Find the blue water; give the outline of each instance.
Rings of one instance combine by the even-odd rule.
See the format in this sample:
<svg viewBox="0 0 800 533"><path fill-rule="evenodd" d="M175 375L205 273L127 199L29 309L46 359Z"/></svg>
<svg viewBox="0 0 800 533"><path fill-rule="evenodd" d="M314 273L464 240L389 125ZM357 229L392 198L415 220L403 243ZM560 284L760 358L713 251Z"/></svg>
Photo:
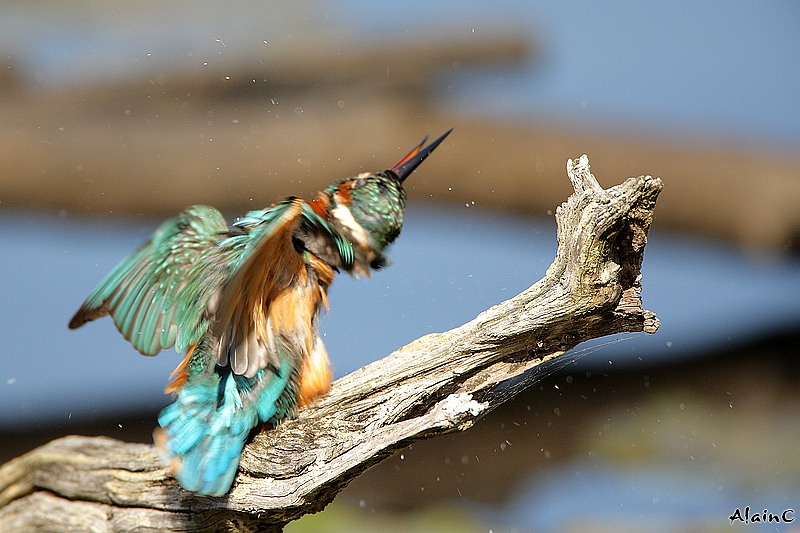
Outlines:
<svg viewBox="0 0 800 533"><path fill-rule="evenodd" d="M786 516L794 523L798 517L797 501L792 496L798 489L797 481L770 477L770 485L756 490L734 472L683 462L673 462L669 464L610 464L594 459L573 461L548 470L525 483L503 510L485 510L498 524L509 523L509 517L513 517L514 523L533 525L538 533L554 533L564 531L634 531L652 533L669 533L677 531L725 531L724 526L735 525L731 530L766 531L794 531L792 523L752 523L747 525L729 519L738 506L742 514L746 505L751 507L750 516L768 508L774 515L792 509Z"/></svg>

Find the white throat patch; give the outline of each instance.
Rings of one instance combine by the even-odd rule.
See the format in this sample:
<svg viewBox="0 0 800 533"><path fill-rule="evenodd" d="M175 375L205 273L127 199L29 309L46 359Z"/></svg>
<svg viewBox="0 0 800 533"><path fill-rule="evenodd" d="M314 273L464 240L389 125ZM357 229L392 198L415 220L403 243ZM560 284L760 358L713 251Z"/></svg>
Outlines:
<svg viewBox="0 0 800 533"><path fill-rule="evenodd" d="M349 231L353 238L360 247L367 250L371 249L370 240L365 230L354 218L349 208L343 204L338 204L335 208L331 210L331 214L343 227Z"/></svg>

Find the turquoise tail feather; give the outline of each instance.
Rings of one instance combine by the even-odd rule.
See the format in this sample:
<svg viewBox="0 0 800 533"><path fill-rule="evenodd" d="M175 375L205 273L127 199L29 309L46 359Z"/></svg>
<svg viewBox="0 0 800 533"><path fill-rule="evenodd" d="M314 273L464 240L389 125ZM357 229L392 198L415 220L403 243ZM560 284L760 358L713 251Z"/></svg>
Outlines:
<svg viewBox="0 0 800 533"><path fill-rule="evenodd" d="M173 467L175 476L183 488L209 496L221 496L228 492L238 469L240 455L250 432L259 422L276 422L288 414L294 406L294 373L290 364L284 364L281 369L260 369L253 378L235 375L226 368L217 367L213 373L199 376L179 390L177 399L160 413L158 421L161 428L161 438L157 438L164 460Z"/></svg>

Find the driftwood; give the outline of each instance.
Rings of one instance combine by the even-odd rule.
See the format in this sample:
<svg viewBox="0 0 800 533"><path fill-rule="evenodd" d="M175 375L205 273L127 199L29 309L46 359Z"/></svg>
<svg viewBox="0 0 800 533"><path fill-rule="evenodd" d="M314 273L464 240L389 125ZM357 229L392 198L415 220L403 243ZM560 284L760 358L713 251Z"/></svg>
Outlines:
<svg viewBox="0 0 800 533"><path fill-rule="evenodd" d="M414 441L468 428L484 415L537 380L536 366L560 356L581 341L620 332L655 332L660 325L655 315L641 307L640 269L656 199L662 188L661 179L648 176L635 177L604 191L589 170L588 157L582 156L577 162L569 161L566 167L575 192L556 211L559 251L544 278L513 298L487 310L468 323L447 332L427 335L386 357L336 381L329 394L301 410L297 417L259 435L244 450L240 471L230 494L219 498L201 497L181 490L161 466L152 446L126 443L107 438L66 437L51 442L0 467L0 531L279 531L286 522L321 509L358 474Z"/></svg>

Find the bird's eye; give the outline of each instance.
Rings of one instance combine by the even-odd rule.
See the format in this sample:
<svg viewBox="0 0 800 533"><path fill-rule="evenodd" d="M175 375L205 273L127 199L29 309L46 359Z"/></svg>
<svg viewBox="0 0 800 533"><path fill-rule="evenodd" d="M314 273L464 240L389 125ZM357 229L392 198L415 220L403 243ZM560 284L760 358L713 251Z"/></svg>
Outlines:
<svg viewBox="0 0 800 533"><path fill-rule="evenodd" d="M358 179L355 183L355 186L358 187L364 186L366 184L366 180L362 179Z"/></svg>

